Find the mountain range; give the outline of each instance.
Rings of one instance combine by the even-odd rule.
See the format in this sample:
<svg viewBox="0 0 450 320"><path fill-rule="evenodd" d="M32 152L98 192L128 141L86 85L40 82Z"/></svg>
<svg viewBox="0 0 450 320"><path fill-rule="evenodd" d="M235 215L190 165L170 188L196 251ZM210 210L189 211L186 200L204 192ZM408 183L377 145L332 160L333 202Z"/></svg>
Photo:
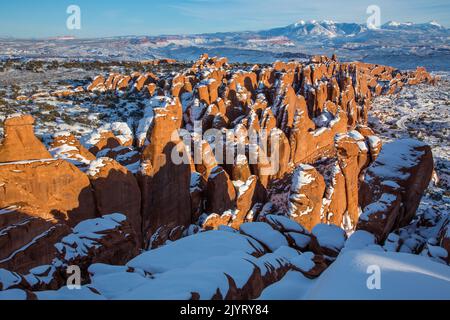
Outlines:
<svg viewBox="0 0 450 320"><path fill-rule="evenodd" d="M91 39L78 39L70 37L34 40L0 39L0 57L29 58L96 59L106 60L111 59L149 59L165 57L181 60L194 60L202 53L228 57L231 62L267 63L277 59L284 60L305 58L313 54L337 54L342 60L360 60L372 63L389 64L404 69L410 69L420 64L431 70L449 70L450 52L450 30L433 21L428 23L401 23L393 21L384 24L378 29L368 28L365 24L351 23L342 23L331 21L306 21L302 20L287 26L258 31L227 32L185 35L132 36Z"/></svg>

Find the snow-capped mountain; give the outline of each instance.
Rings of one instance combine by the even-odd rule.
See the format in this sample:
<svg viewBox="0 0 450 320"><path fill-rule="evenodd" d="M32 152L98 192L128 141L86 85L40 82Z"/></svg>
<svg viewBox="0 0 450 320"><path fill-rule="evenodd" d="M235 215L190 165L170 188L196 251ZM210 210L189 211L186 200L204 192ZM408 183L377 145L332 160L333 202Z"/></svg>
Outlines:
<svg viewBox="0 0 450 320"><path fill-rule="evenodd" d="M292 40L299 40L305 37L324 38L341 38L354 37L362 35L369 35L373 32L382 33L385 31L406 31L418 34L426 32L431 32L437 34L448 33L447 29L434 21L427 23L416 24L409 22L403 23L392 21L390 21L384 24L378 29L369 29L365 24L351 23L341 23L328 20L320 21L307 21L302 20L287 26L258 32L259 35L268 37L273 36L284 36Z"/></svg>
<svg viewBox="0 0 450 320"><path fill-rule="evenodd" d="M390 30L406 30L419 32L422 31L442 31L446 29L446 28L441 25L437 22L436 21L432 21L428 23L423 23L417 24L410 22L403 22L390 21L382 25L381 29Z"/></svg>
<svg viewBox="0 0 450 320"><path fill-rule="evenodd" d="M141 36L118 37L95 39L69 39L24 40L4 39L0 40L0 57L38 58L101 59L148 59L164 57L186 60L193 60L203 53L225 56L236 62L263 63L279 59L304 58L312 54L331 54L336 53L345 60L361 60L374 63L388 64L405 69L413 68L419 64L431 70L448 70L450 58L450 31L436 22L422 23L417 24L391 21L384 24L378 29L370 29L364 24L327 21L306 21L302 20L287 26L258 31L229 32L185 35Z"/></svg>
<svg viewBox="0 0 450 320"><path fill-rule="evenodd" d="M353 36L367 30L366 26L355 23L336 23L336 22L327 20L323 21L316 21L314 20L306 22L302 20L286 27L278 28L260 32L261 35L273 36L280 35L286 36L293 39L307 36L316 37L322 37L331 38L343 36Z"/></svg>

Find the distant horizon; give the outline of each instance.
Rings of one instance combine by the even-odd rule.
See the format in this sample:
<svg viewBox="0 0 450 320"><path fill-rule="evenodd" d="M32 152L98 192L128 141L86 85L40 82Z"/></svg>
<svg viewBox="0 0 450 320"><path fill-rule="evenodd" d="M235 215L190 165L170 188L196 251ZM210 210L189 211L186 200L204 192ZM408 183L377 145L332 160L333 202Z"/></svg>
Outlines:
<svg viewBox="0 0 450 320"><path fill-rule="evenodd" d="M187 36L204 35L208 34L225 33L248 32L257 32L286 27L302 21L309 23L318 22L320 23L327 22L339 24L343 23L364 25L366 24L354 21L340 21L328 19L319 20L313 19L300 19L298 20L284 25L280 25L264 28L258 28L251 30L250 29L244 30L221 31L194 33L183 33L139 34L105 35L107 36L89 36L83 37L72 34L58 35L38 37L18 37L6 35L0 35L0 39L23 40L58 40L62 41L75 40L87 40L111 38L143 37L148 37ZM435 19L431 19L428 21L421 22L405 21L398 21L390 20L382 23L381 26L387 25L392 22L403 24L412 24L416 25L436 23L445 29L449 29L449 27L445 26Z"/></svg>
<svg viewBox="0 0 450 320"><path fill-rule="evenodd" d="M319 21L328 20L364 24L369 16L366 9L373 4L380 8L380 24L390 21L424 23L434 20L446 28L450 28L450 4L448 0L398 0L394 2L389 0L348 0L338 3L332 0L319 0L313 3L299 0L231 0L172 0L159 1L155 0L132 0L125 3L119 0L100 0L96 1L80 0L42 0L38 2L30 0L22 0L18 2L0 2L0 37L18 39L45 39L71 36L80 39L89 39L113 37L206 34L221 32L256 31L269 29L288 25L300 20L314 20ZM80 28L69 30L66 23L70 14L66 11L72 4L80 7Z"/></svg>

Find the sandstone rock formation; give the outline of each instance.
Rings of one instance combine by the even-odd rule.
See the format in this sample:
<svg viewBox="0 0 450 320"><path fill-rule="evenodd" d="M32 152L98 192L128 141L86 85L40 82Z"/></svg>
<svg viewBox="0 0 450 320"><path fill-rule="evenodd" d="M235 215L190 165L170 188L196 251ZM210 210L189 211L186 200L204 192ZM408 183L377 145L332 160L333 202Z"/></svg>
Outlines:
<svg viewBox="0 0 450 320"><path fill-rule="evenodd" d="M293 176L291 190L289 198L289 213L290 217L305 227L310 230L321 221L320 216L320 212L325 189L325 182L323 178L314 167L307 165L300 165L296 170Z"/></svg>
<svg viewBox="0 0 450 320"><path fill-rule="evenodd" d="M207 199L207 211L211 213L222 213L234 207L236 198L236 192L234 187L227 173L222 167L218 166L212 170L208 178L207 189L208 194Z"/></svg>
<svg viewBox="0 0 450 320"><path fill-rule="evenodd" d="M94 155L87 150L79 141L77 138L70 133L64 132L59 133L55 134L49 150L53 157L59 159L63 159L71 162L78 167L83 170L89 166L90 162L96 159Z"/></svg>
<svg viewBox="0 0 450 320"><path fill-rule="evenodd" d="M114 160L107 158L101 158L92 161L87 172L94 192L97 211L100 215L105 215L117 212L124 214L138 238L141 238L142 229L141 206L141 193L136 179L133 174Z"/></svg>
<svg viewBox="0 0 450 320"><path fill-rule="evenodd" d="M16 115L18 116L13 116L5 120L4 125L4 138L0 146L0 163L9 162L14 162L26 160L51 159L52 157L40 140L38 140L34 134L33 129L34 120L32 116L28 115Z"/></svg>
<svg viewBox="0 0 450 320"><path fill-rule="evenodd" d="M72 229L64 230L66 235L53 243L47 242L47 251L51 251L54 256L53 261L48 261L48 265L41 265L30 270L21 270L15 265L7 265L12 269L16 268L24 273L13 273L0 268L0 290L15 289L40 291L45 290L55 290L66 285L67 280L71 273L68 266L78 266L82 273L83 283L88 282L88 269L92 264L101 263L115 265L123 264L138 254L140 245L136 235L126 220L126 216L119 214L111 214L101 218L85 220ZM42 261L41 255L31 256L23 255L28 258L35 258L37 262ZM40 254L44 253L42 244Z"/></svg>
<svg viewBox="0 0 450 320"><path fill-rule="evenodd" d="M433 161L430 148L420 142L408 140L385 145L367 125L372 97L399 92L403 86L434 81L422 67L412 72L401 72L394 68L357 62L340 64L335 57L315 56L307 63L278 61L271 66L235 67L225 59L204 55L191 66L178 73L135 72L129 75L114 73L96 78L85 88L55 94L93 98L121 96L139 101L139 119L134 123L114 122L78 139L70 133L56 133L48 151L33 133L32 116L15 116L5 121L5 137L0 146L0 267L10 271L0 271L0 290L20 290L24 298L40 298L39 290L58 290L66 280L65 266L76 264L82 266L84 290L92 297L112 299L149 298L193 299L255 299L268 286L279 281L289 272L296 272L315 279L348 247L347 235L358 229L354 242L363 234L374 240L369 244L382 250L391 247L396 250L426 255L449 263L448 224L442 225L440 236L430 242L405 236L404 228L413 219L422 195L431 178ZM115 278L131 279L115 292L109 291L105 283ZM416 224L440 225L422 216ZM209 131L204 136L198 129ZM138 255L140 249L149 250Z"/></svg>
<svg viewBox="0 0 450 320"><path fill-rule="evenodd" d="M163 123L153 110L169 109L175 121L166 121L164 125L171 130L186 127L193 141L201 141L201 161L190 168L192 172L198 171L208 183L202 191L191 195L195 201L191 204L196 207L194 221L204 213L209 215L206 226L230 225L234 220L235 226L247 219L247 214L239 210L231 184L237 181L246 182L252 174L258 178L257 185L266 190L273 181L285 178L293 172L293 167L307 163L316 169L318 180L324 179L324 183L315 196L313 214L307 215L314 221L306 223L309 229L320 222L337 224L349 232L355 228L360 213L358 193L361 177L369 165L377 159L382 146L381 141L367 125L371 99L377 95L395 93L404 86L433 81L432 77L421 67L412 72L403 72L391 67L358 62L342 63L335 58L323 56L312 57L308 64L278 61L269 67L255 66L246 70L234 70L225 59L202 55L192 68L174 75L171 82L159 81L154 74L134 74L121 90L136 94L148 95L147 84L153 84L152 98L138 129L138 147L144 147L148 129ZM219 130L225 135L231 132L238 135L234 143L234 151L242 144L246 154L237 156L233 164L217 161L222 155L216 142L199 139L193 131L196 121L200 122L203 130L214 128ZM252 132L278 137L277 142L279 161L278 171L271 173L271 163L261 161L271 157L270 148L257 147L247 135ZM95 79L93 85L104 85L111 90L118 75L113 73L106 79ZM220 188L210 176L213 169L227 177ZM146 145L144 155L154 148L161 148L159 142ZM159 97L163 90L169 90L175 100ZM259 161L255 164L251 160L250 150L257 150ZM191 157L195 158L195 143L190 145ZM265 202L261 196L257 201L253 201L251 207L261 201L261 208ZM152 138L165 144L168 139ZM204 212L200 212L201 203L206 203ZM169 107L160 108L161 101ZM164 130L152 128L154 132ZM216 190L228 190L224 193Z"/></svg>
<svg viewBox="0 0 450 320"><path fill-rule="evenodd" d="M0 165L0 176L3 191L0 197L0 207L5 208L15 206L21 208L25 208L33 215L48 220L65 223L73 226L83 220L95 217L96 215L94 196L92 192L88 177L72 164L63 160L47 160L43 159L30 162L5 163Z"/></svg>
<svg viewBox="0 0 450 320"><path fill-rule="evenodd" d="M153 122L148 132L147 139L149 143L142 152L142 169L138 177L141 188L142 200L142 228L144 235L144 240L148 241L153 233L162 226L169 226L173 228L180 226L188 226L191 222L191 200L190 195L191 167L190 163L183 162L175 164L172 156L175 151L183 160L188 156L186 147L176 131L181 127L182 115L181 105L177 99L173 100L162 98L160 107L154 109L155 115Z"/></svg>
<svg viewBox="0 0 450 320"><path fill-rule="evenodd" d="M133 236L125 232L129 237L119 237L120 231L125 231L127 227L124 216L115 214L94 220L89 220L77 226L72 234L57 244L58 258L51 267L50 276L55 281L63 281L62 272L67 265L75 263L82 266L83 274L83 287L95 295L90 298L123 299L142 299L143 295L148 299L178 299L195 300L220 299L237 300L258 298L264 289L274 283L279 281L290 271L300 272L309 278L317 278L328 266L332 258L310 250L329 252L342 248L345 234L337 227L322 225L320 229L332 229L336 239L330 238L320 230L315 230L317 238L314 245L308 244L315 236L311 234L302 226L284 216L266 215L266 222L248 223L241 225L240 231L221 230L196 233L188 237L170 243L157 249L144 252L129 261L124 265L114 258L117 265L108 265L111 258L104 249L117 240L122 252L127 248L133 253ZM0 273L0 283L3 289L35 290L37 286L27 282L32 279L36 280L36 275L23 275L16 273ZM129 279L111 291L111 285L118 279ZM92 243L84 239L99 233L103 234ZM52 284L40 282L40 288L48 290ZM53 295L58 296L58 291L47 291L44 296ZM303 253L296 249L298 245L304 248ZM94 262L90 267L86 269L88 262ZM40 292L36 292L38 298L42 297ZM130 257L126 254L122 257Z"/></svg>
<svg viewBox="0 0 450 320"><path fill-rule="evenodd" d="M447 221L443 226L440 232L440 243L439 243L442 248L444 248L447 253L446 260L447 263L450 264L450 223Z"/></svg>
<svg viewBox="0 0 450 320"><path fill-rule="evenodd" d="M114 265L118 265L123 264L138 254L140 246L138 238L133 229L128 222L127 217L121 214L111 214L95 219L87 220L82 222L73 228L73 232L64 238L59 243L54 244L57 251L57 261L55 263L57 267L74 265L79 266L86 277L89 266L95 263L102 263Z"/></svg>
<svg viewBox="0 0 450 320"><path fill-rule="evenodd" d="M366 230L376 235L379 241L383 241L391 231L407 225L413 218L424 191L430 182L433 170L433 159L430 147L417 140L406 139L396 141L384 146L375 162L369 167L360 188L360 205L363 211L358 223L357 229Z"/></svg>

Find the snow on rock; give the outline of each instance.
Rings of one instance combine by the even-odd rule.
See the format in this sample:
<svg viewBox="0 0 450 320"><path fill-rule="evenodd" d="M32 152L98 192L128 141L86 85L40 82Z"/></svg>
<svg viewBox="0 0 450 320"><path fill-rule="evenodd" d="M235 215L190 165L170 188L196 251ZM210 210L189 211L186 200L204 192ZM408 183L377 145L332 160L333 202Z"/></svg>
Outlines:
<svg viewBox="0 0 450 320"><path fill-rule="evenodd" d="M18 286L23 282L23 278L18 274L4 269L0 269L0 291L2 290L6 290L13 287Z"/></svg>
<svg viewBox="0 0 450 320"><path fill-rule="evenodd" d="M138 142L138 146L142 147L145 143L147 138L147 134L154 120L155 114L154 108L165 108L170 105L175 104L174 99L169 97L163 96L159 96L151 98L144 108L144 114L143 118L139 122L138 127L136 131L136 138Z"/></svg>
<svg viewBox="0 0 450 320"><path fill-rule="evenodd" d="M450 299L450 267L432 261L424 257L401 253L391 253L362 250L350 250L342 253L337 259L317 280L304 297L306 299L321 300L325 299L388 300L392 299L413 300L421 299L432 300ZM377 288L378 283L370 276L375 276L379 270L380 279L378 290Z"/></svg>
<svg viewBox="0 0 450 320"><path fill-rule="evenodd" d="M127 293L147 283L149 279L142 275L138 273L126 272L126 267L119 266L116 270L108 269L110 270L98 270L93 274L91 276L91 282L90 286L94 288L98 292L106 299L114 299ZM91 267L90 270L91 273Z"/></svg>
<svg viewBox="0 0 450 320"><path fill-rule="evenodd" d="M81 144L76 137L69 132L65 131L61 131L56 133L53 137L53 141L51 142L49 151L54 158L67 160L72 163L78 167L82 170L84 170L86 166L89 166L90 161L94 160L95 156L86 149Z"/></svg>
<svg viewBox="0 0 450 320"><path fill-rule="evenodd" d="M311 241L311 235L309 231L295 221L284 216L274 215L267 215L261 220L268 224L274 229L280 232L285 236L288 241L290 246L299 250L303 251L307 248Z"/></svg>
<svg viewBox="0 0 450 320"><path fill-rule="evenodd" d="M265 250L258 242L249 237L233 233L221 231L208 231L188 237L179 240L157 249L146 252L138 256L127 263L128 266L135 269L140 269L151 274L155 274L162 273L177 268L185 267L197 261L216 256L223 256L235 252L243 252L252 255L261 255Z"/></svg>
<svg viewBox="0 0 450 320"><path fill-rule="evenodd" d="M292 188L293 190L297 190L301 189L301 187L305 186L311 183L315 180L313 176L307 172L314 169L312 166L308 165L300 165L297 169L292 181Z"/></svg>
<svg viewBox="0 0 450 320"><path fill-rule="evenodd" d="M4 122L4 138L0 145L0 162L14 162L28 160L51 159L52 157L42 142L35 136L33 127L35 120L31 115L17 115L7 118Z"/></svg>
<svg viewBox="0 0 450 320"><path fill-rule="evenodd" d="M288 203L289 216L294 220L309 230L310 230L318 223L320 223L320 212L322 204L322 200L326 186L323 176L313 167L309 165L300 165L295 171L292 178L292 183L289 196L289 205Z"/></svg>
<svg viewBox="0 0 450 320"><path fill-rule="evenodd" d="M368 222L372 219L374 219L374 214L379 214L380 216L376 218L384 220L387 218L388 213L392 206L394 206L398 198L394 194L383 193L378 201L370 204L365 207L364 210L360 216L360 221Z"/></svg>
<svg viewBox="0 0 450 320"><path fill-rule="evenodd" d="M364 249L365 248L372 245L376 244L376 239L374 235L366 231L362 230L358 230L351 235L345 243L344 250Z"/></svg>
<svg viewBox="0 0 450 320"><path fill-rule="evenodd" d="M289 232L284 234L288 239L290 243L290 245L297 248L301 250L305 250L311 242L311 236L300 233L294 232Z"/></svg>
<svg viewBox="0 0 450 320"><path fill-rule="evenodd" d="M111 125L111 129L117 138L121 141L122 145L128 145L132 143L133 141L133 135L132 131L129 126L126 122L113 122Z"/></svg>
<svg viewBox="0 0 450 320"><path fill-rule="evenodd" d="M312 233L313 237L312 241L311 246L314 252L332 257L336 257L344 246L347 238L345 231L341 228L335 225L319 224L313 228Z"/></svg>
<svg viewBox="0 0 450 320"><path fill-rule="evenodd" d="M124 122L113 122L111 123L106 123L101 126L95 130L89 135L84 138L82 142L86 147L91 148L99 143L103 138L106 133L111 133L118 141L120 145L127 146L131 145L133 141L133 133L128 123Z"/></svg>
<svg viewBox="0 0 450 320"><path fill-rule="evenodd" d="M298 255L297 251L287 247L280 247L276 252L267 254L258 258L243 251L234 251L218 253L210 255L182 266L175 266L169 270L152 275L143 273L136 269L134 274L123 274L124 278L130 281L125 281L120 278L120 274L116 272L94 278L92 286L102 293L113 299L173 299L177 300L198 299L204 300L213 299L250 299L257 298L265 287L281 279L289 269L290 265L289 259ZM219 231L211 231L210 234L221 232ZM247 238L243 235L236 236ZM117 283L113 280L117 278Z"/></svg>
<svg viewBox="0 0 450 320"><path fill-rule="evenodd" d="M148 281L144 284L118 297L120 299L132 300L136 299L177 300L190 300L195 292L201 300L209 300L218 297L224 298L230 289L227 274L234 280L238 288L242 288L247 282L251 276L254 270L254 265L245 259L249 257L247 253L240 251L227 256L221 255L212 255L205 259L197 260L190 265L186 265L180 268L172 267L169 271L159 274L152 280Z"/></svg>
<svg viewBox="0 0 450 320"><path fill-rule="evenodd" d="M81 141L84 146L89 149L93 148L96 144L100 142L104 133L108 132L108 130L106 128L102 127L100 127L90 133L89 135L82 137Z"/></svg>
<svg viewBox="0 0 450 320"><path fill-rule="evenodd" d="M433 170L433 158L430 147L423 142L411 139L401 139L384 145L378 157L368 168L360 188L360 196L359 203L363 210L357 226L358 230L366 230L376 235L378 241L384 241L389 233L394 230L407 225L411 222L415 215L423 194L431 179Z"/></svg>
<svg viewBox="0 0 450 320"><path fill-rule="evenodd" d="M110 265L102 263L96 263L89 266L88 271L91 276L92 277L98 275L104 275L113 273L126 272L128 268L125 266L118 266Z"/></svg>
<svg viewBox="0 0 450 320"><path fill-rule="evenodd" d="M369 175L367 179L368 182L372 181L372 176L381 177L385 179L400 180L405 180L409 178L410 174L409 172L405 172L406 169L411 168L418 165L425 153L425 148L429 147L424 143L418 140L410 139L401 139L391 143L384 145L377 160L368 170Z"/></svg>
<svg viewBox="0 0 450 320"><path fill-rule="evenodd" d="M293 220L288 218L288 217L276 215L266 215L265 218L266 222L270 224L274 229L279 230L283 232L295 232L305 234L309 234L309 232L302 226L298 223Z"/></svg>
<svg viewBox="0 0 450 320"><path fill-rule="evenodd" d="M275 230L269 225L265 223L259 222L254 222L252 223L245 223L240 226L240 230L242 233L255 239L263 244L273 252L282 246L288 246L288 243L286 239L283 234Z"/></svg>
<svg viewBox="0 0 450 320"><path fill-rule="evenodd" d="M65 236L54 245L53 259L49 265L42 265L32 268L26 276L0 269L0 290L13 289L21 289L37 291L45 291L63 287L66 282L67 266L74 265L80 267L83 282L89 278L89 274L94 275L100 273L113 272L112 269L119 269L111 265L122 264L138 254L138 243L135 235L123 214L114 214L91 220L85 220L73 228L71 233ZM69 296L69 292L65 292L49 292L50 298L58 299L58 295ZM104 263L109 265L92 265L96 263ZM125 266L119 271L128 270ZM53 246L53 242L49 242L48 246ZM76 297L79 292L74 292ZM91 265L92 269L88 270Z"/></svg>
<svg viewBox="0 0 450 320"><path fill-rule="evenodd" d="M304 276L301 272L295 271L289 271L280 281L266 288L263 292L259 298L259 300L300 300L306 294L309 289L314 283L315 280L312 280Z"/></svg>
<svg viewBox="0 0 450 320"><path fill-rule="evenodd" d="M447 142L449 133L448 122L450 111L448 106L450 82L446 71L435 74L441 77L437 85L433 86L426 85L412 86L407 86L398 94L394 96L380 96L374 99L373 105L369 119L369 124L382 139L384 143L401 138L417 138L429 145L432 149L434 161L434 170L432 180L425 192L412 222L399 230L389 234L383 246L388 251L395 252L401 250L423 255L436 261L445 262L440 256L442 252L436 245L444 246L435 240L440 238L439 232L450 209L450 200L448 191L450 184L450 173L448 162L450 155L450 148ZM382 186L397 189L401 189L400 185L393 181L384 181Z"/></svg>
<svg viewBox="0 0 450 320"><path fill-rule="evenodd" d="M311 271L314 267L316 263L313 262L314 254L313 252L306 252L291 260L291 263L297 268L302 271L307 272Z"/></svg>
<svg viewBox="0 0 450 320"><path fill-rule="evenodd" d="M82 300L106 300L106 298L100 295L88 286L83 286L79 289L70 289L66 286L56 291L43 291L35 293L38 300L65 300L69 301L71 300L75 301Z"/></svg>
<svg viewBox="0 0 450 320"><path fill-rule="evenodd" d="M117 213L115 214L107 215L100 218L83 221L73 228L73 232L64 238L58 243L55 246L58 252L58 257L63 261L69 264L74 261L79 261L85 259L91 260L92 258L94 262L115 263L124 262L129 258L135 254L137 247L135 236L126 220L126 216L122 214ZM117 260L120 252L123 255ZM114 250L111 250L110 246L115 246Z"/></svg>
<svg viewBox="0 0 450 320"><path fill-rule="evenodd" d="M90 162L89 166L86 172L87 175L93 177L97 175L100 171L100 169L106 166L106 163L104 163L110 160L111 159L104 157L100 157L102 158L99 158Z"/></svg>
<svg viewBox="0 0 450 320"><path fill-rule="evenodd" d="M34 298L35 299L34 295L30 297L29 292L19 289L9 289L11 290L0 291L0 301L4 300L6 301L11 300L29 300Z"/></svg>
<svg viewBox="0 0 450 320"><path fill-rule="evenodd" d="M190 299L250 299L257 298L265 287L281 279L290 267L290 259L300 254L295 250L288 247L280 247L276 252L257 257L241 250L236 247L232 248L236 241L232 241L230 249L225 251L208 251L197 259L184 260L184 264L174 263L164 270L152 274L148 273L148 265L143 269L128 268L127 271L120 267L108 267L100 264L90 268L92 283L89 285L108 299L152 299L156 300L165 299L185 300ZM211 249L218 248L212 241L211 235L221 235L221 231L210 231L208 237L204 238L199 237L196 241L205 241L210 245ZM231 239L241 238L245 241L251 241L246 236L234 233ZM157 254L153 257L157 262L162 256ZM143 253L147 260L151 260L147 253ZM224 239L214 238L218 240Z"/></svg>

